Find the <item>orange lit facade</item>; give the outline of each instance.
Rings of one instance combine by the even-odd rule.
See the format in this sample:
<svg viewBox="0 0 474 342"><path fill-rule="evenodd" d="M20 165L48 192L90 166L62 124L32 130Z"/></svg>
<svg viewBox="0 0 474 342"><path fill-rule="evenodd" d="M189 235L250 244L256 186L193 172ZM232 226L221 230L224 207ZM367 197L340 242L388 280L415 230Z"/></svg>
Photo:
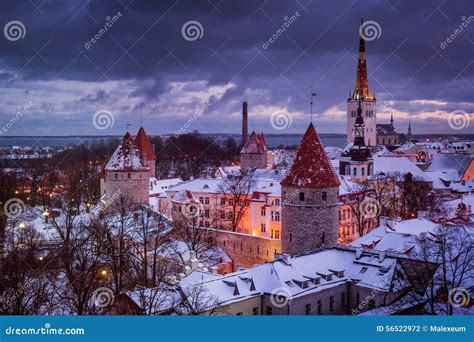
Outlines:
<svg viewBox="0 0 474 342"><path fill-rule="evenodd" d="M263 191L258 191L249 195L246 202L247 206L237 227L236 232L264 238L277 239L281 239L281 198L280 191L276 192L272 191L267 192ZM230 218L233 210L232 196L220 193L204 191L190 191L193 200L200 203L202 211L197 223L201 227L205 227L226 230L232 230L232 222ZM357 222L350 205L342 202L339 205L339 243L346 244L359 237ZM172 211L179 212L182 203L171 200L172 204ZM171 190L167 192L169 198L173 198L176 191Z"/></svg>

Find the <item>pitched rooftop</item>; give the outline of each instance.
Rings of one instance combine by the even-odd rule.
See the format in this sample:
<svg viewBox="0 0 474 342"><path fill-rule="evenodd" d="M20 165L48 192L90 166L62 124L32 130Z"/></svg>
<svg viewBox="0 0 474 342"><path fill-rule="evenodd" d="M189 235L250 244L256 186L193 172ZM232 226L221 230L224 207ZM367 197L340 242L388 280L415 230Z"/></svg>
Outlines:
<svg viewBox="0 0 474 342"><path fill-rule="evenodd" d="M152 160L156 160L156 157L151 143L150 142L149 138L145 132L144 128L140 126L139 132L138 132L134 142L135 144L139 149L141 153L146 155L146 159L151 161Z"/></svg>
<svg viewBox="0 0 474 342"><path fill-rule="evenodd" d="M106 171L146 171L150 169L144 165L141 160L141 155L140 151L133 141L133 140L129 132L126 133L119 145L108 162L105 168Z"/></svg>
<svg viewBox="0 0 474 342"><path fill-rule="evenodd" d="M262 132L260 135L253 131L242 149L240 153L253 154L260 154L266 152L267 150L265 139Z"/></svg>
<svg viewBox="0 0 474 342"><path fill-rule="evenodd" d="M325 152L322 144L318 136L312 123L311 122L302 139L296 153L296 156L290 169L281 183L282 186L310 188L320 188L339 187L340 182Z"/></svg>

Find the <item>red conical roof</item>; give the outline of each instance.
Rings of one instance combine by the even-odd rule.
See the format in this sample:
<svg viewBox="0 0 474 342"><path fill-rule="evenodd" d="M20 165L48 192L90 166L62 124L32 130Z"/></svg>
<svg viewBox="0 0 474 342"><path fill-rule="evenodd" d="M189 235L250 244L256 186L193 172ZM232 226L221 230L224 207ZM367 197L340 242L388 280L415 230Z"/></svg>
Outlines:
<svg viewBox="0 0 474 342"><path fill-rule="evenodd" d="M138 132L134 142L137 146L142 154L146 154L146 156L147 160L156 160L156 157L153 148L145 131L143 127L140 127L139 132Z"/></svg>
<svg viewBox="0 0 474 342"><path fill-rule="evenodd" d="M318 136L312 123L311 122L304 135L296 152L296 156L290 169L281 183L282 186L296 187L301 188L324 188L339 187L340 182L325 152L322 144Z"/></svg>

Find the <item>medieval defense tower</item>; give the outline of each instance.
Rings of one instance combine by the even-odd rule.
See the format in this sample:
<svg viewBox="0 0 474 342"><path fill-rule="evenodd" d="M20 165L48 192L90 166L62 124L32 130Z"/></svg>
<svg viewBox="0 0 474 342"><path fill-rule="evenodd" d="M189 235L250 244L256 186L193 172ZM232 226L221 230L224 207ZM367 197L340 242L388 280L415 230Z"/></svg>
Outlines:
<svg viewBox="0 0 474 342"><path fill-rule="evenodd" d="M336 246L338 238L338 191L340 182L325 152L321 142L312 123L310 123L297 150L295 159L290 169L281 183L282 187L282 251L286 254L296 255L312 251L319 248Z"/></svg>

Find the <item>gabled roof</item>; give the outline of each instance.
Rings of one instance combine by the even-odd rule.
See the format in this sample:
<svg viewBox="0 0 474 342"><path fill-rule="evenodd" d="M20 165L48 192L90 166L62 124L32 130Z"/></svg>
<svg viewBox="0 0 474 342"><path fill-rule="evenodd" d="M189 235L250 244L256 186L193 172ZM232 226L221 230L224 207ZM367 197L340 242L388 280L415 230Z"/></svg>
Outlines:
<svg viewBox="0 0 474 342"><path fill-rule="evenodd" d="M127 132L105 167L105 171L146 171L151 169L142 164L141 155L140 151L133 141L133 140L129 132Z"/></svg>
<svg viewBox="0 0 474 342"><path fill-rule="evenodd" d="M146 133L143 127L140 127L134 142L139 149L141 153L146 155L147 160L156 160L156 157L152 146Z"/></svg>
<svg viewBox="0 0 474 342"><path fill-rule="evenodd" d="M377 135L383 136L394 135L398 135L398 133L396 132L394 127L393 124L376 124Z"/></svg>
<svg viewBox="0 0 474 342"><path fill-rule="evenodd" d="M474 155L459 154L451 153L439 153L434 155L434 159L426 171L454 171L458 173L459 179L463 176L470 164L473 159L474 161Z"/></svg>
<svg viewBox="0 0 474 342"><path fill-rule="evenodd" d="M240 153L251 154L261 154L266 152L267 151L267 147L265 142L265 138L262 132L260 135L253 131L242 149Z"/></svg>
<svg viewBox="0 0 474 342"><path fill-rule="evenodd" d="M281 183L282 186L286 186L308 188L322 188L339 187L340 182L325 152L322 144L318 136L312 123L311 122L304 135L296 152L296 156L290 169Z"/></svg>

